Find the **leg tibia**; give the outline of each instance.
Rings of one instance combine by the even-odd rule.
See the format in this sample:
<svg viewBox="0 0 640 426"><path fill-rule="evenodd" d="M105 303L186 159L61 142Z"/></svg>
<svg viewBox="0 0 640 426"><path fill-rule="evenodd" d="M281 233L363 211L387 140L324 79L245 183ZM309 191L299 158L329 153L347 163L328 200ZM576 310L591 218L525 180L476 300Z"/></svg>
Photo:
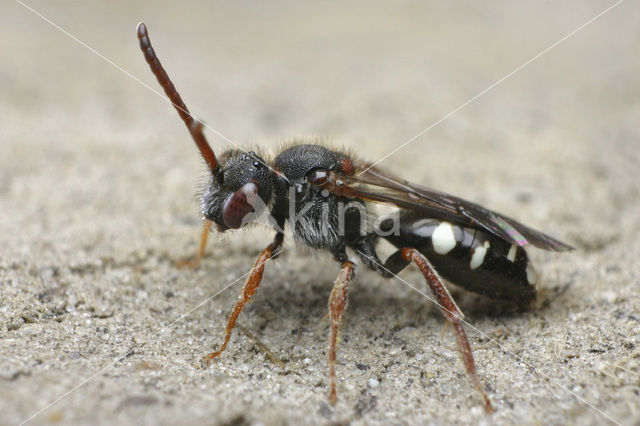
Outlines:
<svg viewBox="0 0 640 426"><path fill-rule="evenodd" d="M264 264L275 255L276 255L280 247L280 242L276 241L271 244L264 250L261 253L253 267L249 276L242 289L241 295L234 308L228 320L225 332L225 337L223 343L219 349L205 357L206 360L210 360L220 355L225 349L228 343L237 319L245 304L250 300L257 289L261 281L264 269Z"/></svg>
<svg viewBox="0 0 640 426"><path fill-rule="evenodd" d="M453 327L459 351L467 372L474 386L483 398L486 411L492 412L493 408L489 399L484 390L477 373L473 356L468 339L461 323L463 315L444 285L435 270L430 263L421 253L414 249L410 248L405 248L399 251L405 260L415 263L419 268L423 274L432 292L435 297L441 313L450 321Z"/></svg>
<svg viewBox="0 0 640 426"><path fill-rule="evenodd" d="M332 404L335 404L337 400L335 368L336 360L336 343L339 329L347 304L348 286L354 275L355 268L353 262L346 261L341 264L341 269L338 277L335 282L334 286L329 299L329 314L331 322L328 355L328 359L330 386L330 392L329 399Z"/></svg>

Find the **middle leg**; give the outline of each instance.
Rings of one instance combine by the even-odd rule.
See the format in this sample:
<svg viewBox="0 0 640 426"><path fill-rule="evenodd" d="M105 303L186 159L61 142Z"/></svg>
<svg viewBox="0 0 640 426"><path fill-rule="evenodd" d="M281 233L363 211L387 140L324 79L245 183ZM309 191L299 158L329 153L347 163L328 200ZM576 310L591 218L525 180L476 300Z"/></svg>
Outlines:
<svg viewBox="0 0 640 426"><path fill-rule="evenodd" d="M339 328L346 308L347 302L348 286L350 282L354 277L355 267L354 263L348 260L344 260L341 264L340 272L336 280L329 299L329 315L331 320L331 324L329 342L328 359L330 386L329 402L334 405L337 401L336 382L335 366L336 362L336 344Z"/></svg>

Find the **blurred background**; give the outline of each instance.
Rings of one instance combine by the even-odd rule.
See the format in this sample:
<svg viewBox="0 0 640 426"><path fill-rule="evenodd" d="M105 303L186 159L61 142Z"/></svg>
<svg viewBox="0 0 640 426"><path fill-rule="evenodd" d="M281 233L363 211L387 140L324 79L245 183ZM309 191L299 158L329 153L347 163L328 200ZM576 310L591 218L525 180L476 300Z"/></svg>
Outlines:
<svg viewBox="0 0 640 426"><path fill-rule="evenodd" d="M532 254L548 278L542 301L560 298L546 317L559 340L536 344L569 351L563 323L571 312L582 312L585 352L594 340L586 331L600 327L613 340L614 331L633 326L625 316L638 302L640 239L638 167L640 165L640 5L626 0L519 70L524 64L614 4L613 1L436 2L127 2L5 1L0 19L0 276L4 279L0 315L9 334L2 339L4 377L29 376L8 380L2 404L9 422L20 421L120 354L128 326L143 334L153 332L157 319L147 306L167 303L167 291L182 295L166 311L166 322L249 268L272 232L257 230L214 240L212 254L199 272L178 272L168 260L195 252L200 230L197 191L203 185L205 169L185 127L160 90L138 47L135 25L146 22L154 48L191 112L225 137L206 131L218 154L232 146L276 148L280 143L304 135L316 135L374 162L427 129L429 130L380 164L406 178L486 205L571 243L579 254L556 256L548 253ZM318 350L309 355L317 369L291 382L289 376L278 376L279 396L252 388L235 369L231 354L226 360L236 391L220 385L217 397L200 395L199 389L212 389L210 376L187 380L184 371L164 371L182 355L188 365L217 341L237 287L204 311L192 326L199 331L197 345L177 338L157 345L168 353L163 369L168 383L187 383L176 395L152 385L155 401L173 401L162 407L174 415L220 422L241 417L250 423L263 417L270 424L317 414L315 421L417 422L424 418L477 421L479 407L454 355L433 381L440 389L428 396L398 399L397 386L366 391L367 378L343 379L346 408L324 409L324 328L308 339ZM333 261L292 250L276 271L267 273L271 289L246 313L248 326L267 317L258 328L262 339L290 339L306 303L315 306L310 322L321 318L333 277ZM545 380L518 388L500 362L516 362L497 349L478 360L502 411L497 418L557 423L570 418L596 423L604 419L557 387L549 396ZM366 273L355 287L349 328L356 343L361 322L370 323L364 330L401 328L409 320L396 316L412 293ZM606 359L585 359L578 373L558 379L568 388L578 379L591 385L581 395L597 402L620 420L639 419L628 401L638 389L637 374L603 382L592 366L638 353L617 340ZM79 423L99 411L131 423L135 418L162 423L163 410L121 411L117 396L125 388L150 391L145 381L123 367L123 381L95 380L105 386L102 401L74 396L53 413ZM436 345L443 321L434 313L403 312L421 328L428 321L434 328L420 331ZM462 294L470 319L483 331L499 327L480 307L474 315L475 299ZM342 344L342 358L361 357L364 346L374 358L385 351L362 335L363 346ZM83 321L98 312L113 338L94 341L95 324ZM506 321L523 342L535 316ZM223 402L242 389L257 395L234 409ZM248 363L247 371L256 371L239 336L233 351ZM301 306L287 309L280 282ZM618 309L623 322L594 325L594 318L606 321ZM98 351L88 356L74 339L87 336L83 344ZM305 300L306 285L318 285L313 301ZM269 309L280 313L276 320L258 304L275 300ZM69 365L65 353L83 353L79 363ZM387 296L375 303L377 293L366 296L368 286ZM300 407L286 399L301 391ZM523 393L510 405L499 398ZM420 277L411 271L406 276L419 283ZM50 313L63 305L61 318Z"/></svg>

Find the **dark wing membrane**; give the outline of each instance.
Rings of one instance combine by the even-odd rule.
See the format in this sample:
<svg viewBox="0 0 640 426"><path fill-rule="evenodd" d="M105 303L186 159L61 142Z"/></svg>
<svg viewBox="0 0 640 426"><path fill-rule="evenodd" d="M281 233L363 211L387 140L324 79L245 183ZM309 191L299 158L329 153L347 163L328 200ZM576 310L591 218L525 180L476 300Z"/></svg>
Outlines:
<svg viewBox="0 0 640 426"><path fill-rule="evenodd" d="M347 193L367 200L395 205L401 208L409 209L422 213L426 216L446 220L461 225L484 230L502 239L513 243L519 246L530 244L542 249L552 251L571 251L572 247L549 236L526 226L508 217L487 209L479 205L445 193L412 183L394 176L375 167L367 168L368 164L364 164L362 168L365 172L356 172L355 176L340 175L343 184L348 186L348 191L341 191L342 196Z"/></svg>

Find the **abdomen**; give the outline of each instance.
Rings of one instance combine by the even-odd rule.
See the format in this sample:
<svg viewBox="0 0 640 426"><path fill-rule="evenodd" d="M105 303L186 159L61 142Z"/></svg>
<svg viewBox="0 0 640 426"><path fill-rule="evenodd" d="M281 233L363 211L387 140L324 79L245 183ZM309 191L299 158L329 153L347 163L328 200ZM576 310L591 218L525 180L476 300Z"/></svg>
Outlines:
<svg viewBox="0 0 640 426"><path fill-rule="evenodd" d="M463 227L444 221L420 217L412 212L401 212L399 228L393 234L384 237L398 248L409 247L417 249L427 258L442 277L468 290L494 298L513 301L523 306L535 299L536 274L524 249L487 233L481 230ZM385 230L385 220L380 227ZM390 222L386 223L388 230Z"/></svg>

